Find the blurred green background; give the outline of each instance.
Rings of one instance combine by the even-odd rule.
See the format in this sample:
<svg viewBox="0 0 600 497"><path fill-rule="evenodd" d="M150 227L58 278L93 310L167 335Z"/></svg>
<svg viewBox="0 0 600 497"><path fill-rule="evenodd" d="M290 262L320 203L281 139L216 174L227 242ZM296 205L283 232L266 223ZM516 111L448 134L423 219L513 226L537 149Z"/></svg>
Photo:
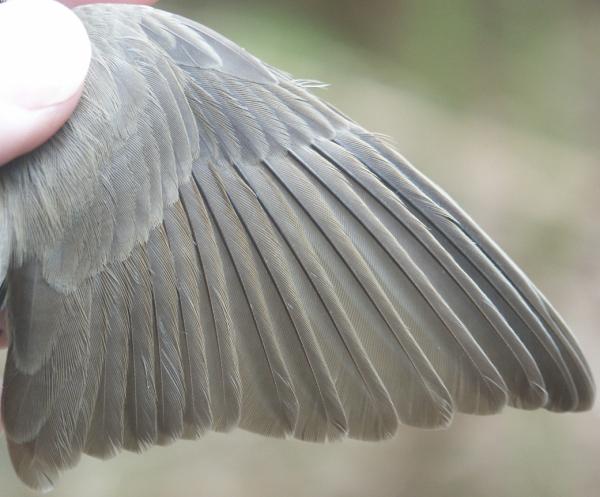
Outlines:
<svg viewBox="0 0 600 497"><path fill-rule="evenodd" d="M245 1L237 0L163 1L160 6L195 19L218 30L268 62L300 77L326 81L333 86L318 93L369 129L389 135L407 158L442 186L498 241L548 296L570 324L592 364L596 379L600 378L600 219L600 3L596 0L314 0ZM142 457L124 453L106 464L86 457L78 468L65 474L52 495L56 497L293 497L297 496L326 497L497 497L590 497L600 493L600 411L598 407L590 413L571 415L507 410L503 415L485 418L458 416L450 430L429 432L402 427L395 439L378 444L347 441L323 446L292 441L270 440L241 432L225 435L210 435L197 442L180 442L168 448L155 448ZM34 496L17 481L4 447L0 451L0 497Z"/></svg>

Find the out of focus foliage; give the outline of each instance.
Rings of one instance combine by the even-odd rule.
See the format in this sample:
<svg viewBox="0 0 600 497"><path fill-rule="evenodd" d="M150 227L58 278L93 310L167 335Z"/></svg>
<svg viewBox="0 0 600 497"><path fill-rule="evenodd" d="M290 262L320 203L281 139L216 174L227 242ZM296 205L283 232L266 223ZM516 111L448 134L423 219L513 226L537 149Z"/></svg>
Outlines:
<svg viewBox="0 0 600 497"><path fill-rule="evenodd" d="M265 58L293 72L313 69L313 78L336 72L336 67L374 73L380 79L398 83L406 90L428 94L440 103L461 109L483 108L517 125L532 126L557 138L594 144L598 142L598 115L600 111L600 3L596 0L347 0L235 0L208 1L169 0L160 4L192 16L219 29Z"/></svg>

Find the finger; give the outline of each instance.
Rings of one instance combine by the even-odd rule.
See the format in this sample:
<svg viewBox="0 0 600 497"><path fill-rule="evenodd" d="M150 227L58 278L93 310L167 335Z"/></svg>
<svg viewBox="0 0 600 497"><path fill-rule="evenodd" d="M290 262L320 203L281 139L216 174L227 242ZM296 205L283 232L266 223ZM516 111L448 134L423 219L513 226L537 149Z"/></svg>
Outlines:
<svg viewBox="0 0 600 497"><path fill-rule="evenodd" d="M0 4L0 108L0 165L41 145L61 127L71 114L78 102L89 65L91 50L86 31L76 15L64 6L51 0L13 0Z"/></svg>

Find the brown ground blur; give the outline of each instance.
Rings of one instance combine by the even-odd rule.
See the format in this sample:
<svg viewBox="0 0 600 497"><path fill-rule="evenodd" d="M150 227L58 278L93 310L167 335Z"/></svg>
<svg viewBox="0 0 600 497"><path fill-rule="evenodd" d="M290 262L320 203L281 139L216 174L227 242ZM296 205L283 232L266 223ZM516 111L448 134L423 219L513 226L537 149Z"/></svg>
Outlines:
<svg viewBox="0 0 600 497"><path fill-rule="evenodd" d="M264 2L206 1L193 9L190 2L163 2L163 8L183 12L222 31L269 62L302 77L324 79L334 86L319 93L369 129L390 135L402 153L448 191L524 269L560 311L574 331L592 365L596 380L600 379L600 139L599 31L600 11L595 1L571 1L493 2L462 0L455 2L427 1L320 2L284 2L269 8ZM323 446L297 442L265 439L242 432L210 435L197 442L180 442L168 448L155 448L142 457L124 453L106 464L86 457L78 468L65 474L52 495L56 497L397 497L404 496L433 497L591 497L600 493L600 405L591 412L575 415L507 410L503 415L485 418L458 416L450 430L429 432L403 428L393 440L378 444L347 441ZM16 479L4 447L0 447L0 497L34 496Z"/></svg>

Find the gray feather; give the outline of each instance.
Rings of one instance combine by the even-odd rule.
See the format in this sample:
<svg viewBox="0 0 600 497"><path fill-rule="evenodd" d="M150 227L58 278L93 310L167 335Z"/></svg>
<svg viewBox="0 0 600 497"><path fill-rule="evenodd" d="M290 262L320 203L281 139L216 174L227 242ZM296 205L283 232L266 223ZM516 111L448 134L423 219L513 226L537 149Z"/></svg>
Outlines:
<svg viewBox="0 0 600 497"><path fill-rule="evenodd" d="M162 442L167 442L179 438L183 432L183 414L185 406L184 382L179 342L180 330L179 302L177 293L175 269L173 259L163 226L158 226L152 233L148 243L148 251L149 265L152 276L152 293L154 321L155 376L157 395L158 411L157 415L158 429Z"/></svg>
<svg viewBox="0 0 600 497"><path fill-rule="evenodd" d="M164 224L174 261L176 276L175 284L177 289L180 320L179 325L180 335L179 339L181 354L182 371L184 375L185 391L184 427L186 436L195 437L209 429L212 423L208 379L208 370L201 312L201 293L199 287L202 281L200 264L188 218L182 204L178 202L167 210Z"/></svg>
<svg viewBox="0 0 600 497"><path fill-rule="evenodd" d="M91 334L104 335L100 350L94 348L93 353L101 363L101 368L96 399L92 399L93 411L86 437L85 452L100 457L109 457L122 448L124 441L124 409L127 385L127 372L129 365L129 325L124 283L122 277L123 273L120 266L106 268L105 272L99 274L94 296L92 317L96 316L99 310L100 316L92 321L93 326L99 318L98 328L92 327Z"/></svg>

